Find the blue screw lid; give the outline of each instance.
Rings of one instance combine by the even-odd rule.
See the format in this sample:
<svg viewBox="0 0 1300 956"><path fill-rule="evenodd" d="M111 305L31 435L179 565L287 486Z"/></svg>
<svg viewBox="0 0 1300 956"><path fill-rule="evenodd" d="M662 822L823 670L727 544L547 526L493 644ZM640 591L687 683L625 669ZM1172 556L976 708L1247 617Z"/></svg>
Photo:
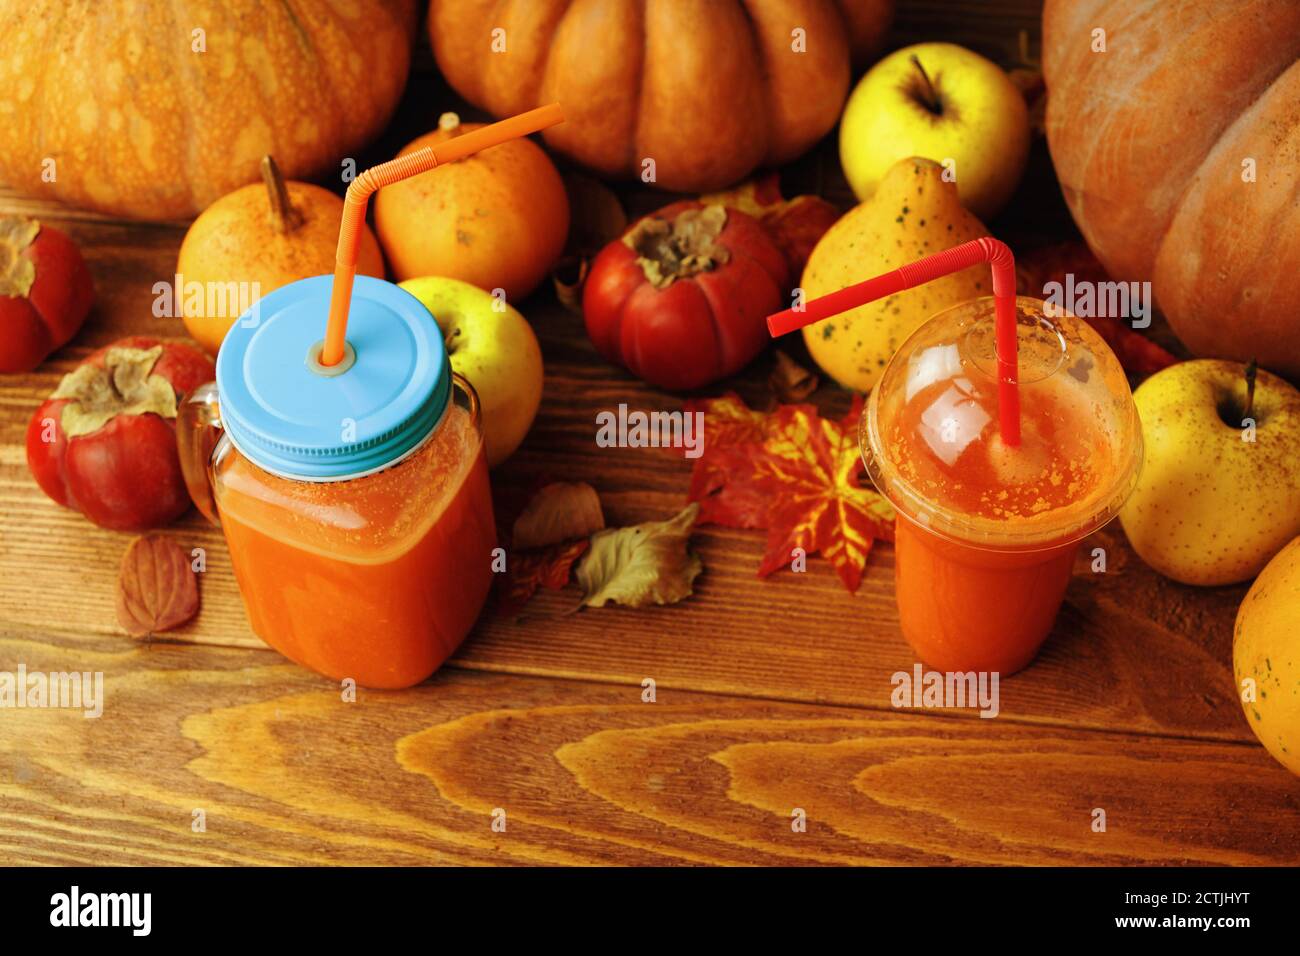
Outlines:
<svg viewBox="0 0 1300 956"><path fill-rule="evenodd" d="M431 313L418 299L395 285L372 277L356 276L347 329L349 357L331 370L311 367L324 336L333 276L323 275L294 282L263 297L231 327L219 351L216 367L222 422L234 445L247 457L265 470L292 478L327 480L359 475L391 463L415 447L440 420L450 399L452 373L441 335Z"/></svg>

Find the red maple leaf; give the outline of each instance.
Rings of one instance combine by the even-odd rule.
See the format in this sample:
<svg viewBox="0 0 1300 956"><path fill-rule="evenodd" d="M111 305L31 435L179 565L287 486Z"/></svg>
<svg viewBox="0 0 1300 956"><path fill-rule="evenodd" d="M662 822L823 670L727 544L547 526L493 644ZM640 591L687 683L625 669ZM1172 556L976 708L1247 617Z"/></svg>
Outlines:
<svg viewBox="0 0 1300 956"><path fill-rule="evenodd" d="M856 437L862 402L858 397L845 417L839 421L822 418L813 405L782 405L765 418L762 440L735 443L718 448L706 447L692 477L691 499L701 502L700 521L735 527L767 527L767 548L757 574L762 578L794 561L796 547L806 555L818 553L830 561L848 591L856 592L874 539L893 539L893 507L865 480ZM712 402L700 403L709 418Z"/></svg>
<svg viewBox="0 0 1300 956"><path fill-rule="evenodd" d="M738 528L765 527L763 517L768 502L745 495L744 489L736 488L730 496L716 496L731 474L753 471L751 459L754 448L760 448L773 426L772 417L750 409L738 395L733 392L719 398L687 401L683 408L687 415L703 412L703 453L693 467L689 501L700 501L701 509L698 522Z"/></svg>

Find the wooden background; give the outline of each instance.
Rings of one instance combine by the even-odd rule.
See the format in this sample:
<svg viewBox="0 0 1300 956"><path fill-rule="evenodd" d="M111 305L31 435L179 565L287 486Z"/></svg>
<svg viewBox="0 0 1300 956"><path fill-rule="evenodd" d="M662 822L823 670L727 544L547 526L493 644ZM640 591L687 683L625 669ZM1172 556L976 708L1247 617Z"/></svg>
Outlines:
<svg viewBox="0 0 1300 956"><path fill-rule="evenodd" d="M858 595L846 594L824 561L757 581L763 534L700 528L694 540L706 566L693 597L673 608L588 610L561 617L572 594L542 594L518 623L488 609L457 657L427 684L406 692L364 692L347 704L332 683L286 662L249 632L219 532L193 514L166 531L186 548L207 548L201 614L185 628L148 643L131 641L114 622L114 578L129 537L101 530L43 497L26 470L22 434L34 408L87 353L125 334L183 335L179 321L152 317L152 284L170 279L185 225L131 225L0 193L0 211L32 214L73 234L97 279L98 304L81 335L33 374L0 378L0 669L104 671L107 702L99 720L60 710L0 710L0 863L841 863L1300 864L1300 784L1257 745L1236 701L1230 667L1232 620L1245 588L1191 589L1161 579L1135 558L1115 526L1088 543L1108 550L1105 575L1080 564L1054 635L1034 666L1001 684L1001 716L893 710L890 675L915 663L897 628L890 547L877 547ZM574 317L545 290L521 306L537 328L548 369L543 407L524 447L492 476L499 507L508 512L541 475L593 483L612 526L668 516L683 506L689 468L657 451L596 448L594 414L623 402L646 409L677 407L682 397L655 392L598 360ZM1019 29L1037 31L1035 2L943 3L903 2L894 41L949 37L1013 64ZM1070 227L1040 142L1017 210L993 229L1006 238L1066 238ZM454 104L423 53L397 121L366 160L383 159ZM787 173L787 181L824 181L835 165L833 142ZM770 353L730 384L754 404L765 402ZM824 385L813 399L829 414L847 407L848 395ZM1107 832L1092 832L1093 808L1107 811ZM657 702L642 702L643 679L657 682ZM807 832L792 832L795 808L807 812ZM505 811L506 832L492 830L495 811ZM206 832L193 831L195 810L203 810Z"/></svg>

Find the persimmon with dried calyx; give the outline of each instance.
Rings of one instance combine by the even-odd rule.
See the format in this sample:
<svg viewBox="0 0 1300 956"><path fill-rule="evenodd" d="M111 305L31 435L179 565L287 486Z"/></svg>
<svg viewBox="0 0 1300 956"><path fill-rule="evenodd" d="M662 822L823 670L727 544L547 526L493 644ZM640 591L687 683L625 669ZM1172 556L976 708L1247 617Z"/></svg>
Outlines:
<svg viewBox="0 0 1300 956"><path fill-rule="evenodd" d="M584 288L583 311L588 334L600 355L650 383L672 391L698 388L738 372L760 352L769 340L764 317L782 308L790 274L785 256L762 226L751 216L719 204L677 202L637 221L621 238L607 245L593 263Z"/></svg>
<svg viewBox="0 0 1300 956"><path fill-rule="evenodd" d="M35 412L27 429L26 450L29 468L40 487L54 501L78 511L95 524L113 530L142 530L167 524L180 516L191 506L179 463L175 429L177 408L184 395L214 377L214 363L198 349L184 343L131 336L98 351L62 380L56 390Z"/></svg>
<svg viewBox="0 0 1300 956"><path fill-rule="evenodd" d="M0 216L0 373L26 372L36 368L47 356L70 340L82 325L92 305L94 296L92 277L80 252L67 235L34 219L12 216Z"/></svg>
<svg viewBox="0 0 1300 956"><path fill-rule="evenodd" d="M284 180L273 158L267 155L260 166L264 182L239 188L215 201L192 224L183 241L177 264L178 285L175 294L188 332L213 356L233 323L258 298L294 281L333 272L344 200L328 190L309 183ZM372 230L363 225L358 249L357 273L384 278L384 262Z"/></svg>

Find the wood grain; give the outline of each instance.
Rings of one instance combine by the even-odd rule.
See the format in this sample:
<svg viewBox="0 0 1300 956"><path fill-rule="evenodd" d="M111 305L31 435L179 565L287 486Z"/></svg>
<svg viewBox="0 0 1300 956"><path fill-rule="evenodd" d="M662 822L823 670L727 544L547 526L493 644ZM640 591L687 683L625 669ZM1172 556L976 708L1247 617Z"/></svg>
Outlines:
<svg viewBox="0 0 1300 956"><path fill-rule="evenodd" d="M23 709L0 711L0 863L378 863L561 864L604 862L650 864L1109 863L1300 863L1300 791L1259 747L1017 725L1001 719L974 721L729 698L659 689L656 703L642 702L641 688L444 670L431 682L409 692L367 693L345 703L337 686L258 650L132 644L109 637L34 640L0 636L0 659L36 670L91 669L105 673L104 712L97 720L69 711ZM1091 830L1095 808L1106 810L1106 832ZM791 829L796 807L807 815L806 833ZM204 811L205 833L192 831L195 809ZM505 832L491 828L497 810L505 811Z"/></svg>
<svg viewBox="0 0 1300 956"><path fill-rule="evenodd" d="M0 377L0 669L103 670L109 699L98 721L56 710L0 710L0 863L781 863L1300 863L1300 784L1257 746L1237 704L1230 668L1232 619L1245 588L1191 589L1165 581L1136 559L1116 526L1087 541L1054 634L1036 664L1001 685L1001 717L893 710L891 676L915 663L897 628L891 547L876 547L859 593L849 596L824 562L757 581L763 534L702 527L693 538L706 566L693 597L674 608L571 610L574 595L542 593L516 622L488 607L463 649L431 682L405 693L365 693L347 704L332 684L284 661L250 633L220 533L193 514L163 532L187 549L205 549L199 616L155 642L134 643L115 625L112 585L129 536L104 531L44 498L27 473L22 437L33 409L88 352L126 334L184 335L180 320L153 314L153 284L171 280L184 225L129 225L16 197L0 188L0 211L39 216L68 231L84 250L97 283L97 305L83 332L31 375ZM665 517L682 507L690 473L686 463L655 450L597 448L594 415L624 402L646 410L678 408L683 397L654 391L596 358L578 319L544 291L521 305L539 334L548 371L543 406L525 445L491 477L502 527L545 479L591 481L612 525ZM903 0L892 43L955 39L1009 64L1021 29L1034 27L1038 0L980 3ZM993 229L1009 241L1065 238L1071 228L1043 147L1035 147L1023 195ZM360 161L384 159L456 104L423 56L395 123ZM847 202L832 137L782 178ZM755 406L766 404L769 355L712 394L733 387ZM830 415L847 409L849 396L825 385L811 399ZM663 197L629 192L628 208L645 211ZM1091 548L1106 549L1106 573L1092 573ZM641 702L642 679L655 679L658 702ZM807 833L791 831L793 808L807 811ZM1091 812L1106 809L1107 832L1093 833ZM193 809L206 811L207 832L191 831ZM504 834L490 828L497 807L507 814Z"/></svg>
<svg viewBox="0 0 1300 956"><path fill-rule="evenodd" d="M911 668L914 658L897 629L891 548L878 546L858 594L846 594L826 564L813 558L806 573L780 572L763 582L756 578L764 534L704 528L695 537L706 568L695 597L675 607L634 610L610 607L557 618L548 616L573 604L571 595L538 597L519 623L503 619L491 605L454 663L467 668L623 682L650 676L672 688L887 708L891 674ZM1117 528L1088 541L1057 630L1038 663L1005 686L1006 715L1038 722L1246 740L1252 739L1235 700L1229 666L1232 620L1243 589L1193 590L1164 582L1132 555ZM27 473L22 436L32 409L87 352L125 334L182 335L179 320L152 315L152 284L170 277L182 232L164 226L126 232L115 224L61 221L84 247L99 284L99 301L84 333L33 374L0 379L0 577L0 621L34 631L120 634L112 609L113 585L127 537L99 529L45 498ZM492 476L503 528L534 486L548 478L590 481L600 492L607 520L615 526L668 516L683 506L689 479L689 463L656 449L604 449L595 444L595 414L624 402L637 409L679 408L682 398L653 390L597 358L576 317L543 292L523 305L541 339L547 374L542 410L521 450ZM220 533L194 513L165 532L187 550L205 549L200 616L167 639L234 646L260 646L248 627ZM755 406L771 401L764 386L770 358L760 358L744 375L723 387L735 387ZM825 385L813 398L829 414L845 410L849 396ZM1092 547L1107 549L1107 573L1090 572Z"/></svg>

